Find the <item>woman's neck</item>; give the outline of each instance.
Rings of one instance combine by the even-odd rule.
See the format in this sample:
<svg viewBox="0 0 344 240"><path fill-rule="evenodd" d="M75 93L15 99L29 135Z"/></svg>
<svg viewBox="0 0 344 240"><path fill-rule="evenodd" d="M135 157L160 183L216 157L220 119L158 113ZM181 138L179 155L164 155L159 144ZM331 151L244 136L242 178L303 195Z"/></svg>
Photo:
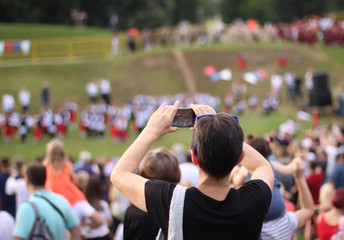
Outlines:
<svg viewBox="0 0 344 240"><path fill-rule="evenodd" d="M223 201L227 196L230 189L231 188L229 182L229 175L223 178L219 179L217 179L208 175L201 170L199 168L199 182L196 188L204 194L214 199L219 201Z"/></svg>

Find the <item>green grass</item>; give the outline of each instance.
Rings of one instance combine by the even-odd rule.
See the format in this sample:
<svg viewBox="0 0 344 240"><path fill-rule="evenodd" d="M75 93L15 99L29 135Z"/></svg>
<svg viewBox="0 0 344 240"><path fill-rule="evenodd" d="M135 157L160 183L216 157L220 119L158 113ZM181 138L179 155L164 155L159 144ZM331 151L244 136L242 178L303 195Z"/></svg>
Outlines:
<svg viewBox="0 0 344 240"><path fill-rule="evenodd" d="M4 23L0 23L0 39L34 39L38 38L59 37L84 36L97 35L97 36L102 35L110 35L110 31L108 29L93 27L88 27L83 29L73 28L72 26L60 25L38 24L12 23L14 24Z"/></svg>
<svg viewBox="0 0 344 240"><path fill-rule="evenodd" d="M25 85L32 93L31 113L37 113L39 109L39 95L42 82L48 81L51 89L52 107L54 108L71 98L77 102L81 111L88 104L85 87L90 80L105 77L111 81L113 101L119 106L127 102L130 97L139 94L159 95L164 94L174 95L178 93L188 91L186 85L170 48L164 49L159 48L149 53L138 52L134 55L123 55L114 59L97 59L87 62L60 61L55 64L40 62L34 65L11 67L0 67L0 96L8 89L16 96L21 86ZM325 71L329 73L332 94L334 97L338 88L343 82L342 71L344 64L344 49L339 47L326 48L319 46L313 48L287 43L257 43L244 44L215 44L198 48L191 47L183 50L187 61L195 79L198 92L207 92L222 99L226 92L231 90L232 82L240 78L244 72L235 68L237 55L244 50L247 55L247 67L245 72L260 69L265 69L271 74L278 74L293 70L302 77L310 66L317 70ZM49 26L17 24L0 24L0 38L8 38L12 39L26 37L34 38L39 37L96 34L102 35L109 34L108 29L75 29L63 26ZM263 116L260 110L254 113L247 111L240 117L240 121L246 134L252 133L261 135L276 128L288 119L294 119L296 108L286 101L285 89L282 93L282 101L279 110L269 116ZM106 154L113 156L120 156L134 139L137 134L131 129L129 141L125 143L115 144L107 137L104 141L80 138L78 130L70 130L65 142L68 153L76 159L80 150L89 149L94 156L102 156ZM26 161L30 161L44 154L46 139L37 145L31 143L23 145L15 138L10 144L6 144L0 136L0 156L6 155L12 157L16 155L23 155ZM171 148L175 142L182 142L188 147L192 138L189 129L180 129L177 133L165 135L153 147L164 146ZM233 80L213 83L202 72L203 67L210 64L214 64L218 71L226 67L231 69L233 74ZM264 81L255 86L248 85L248 94L255 93L261 98L270 89L270 81ZM280 69L277 65L277 57L280 50L286 50L289 63L285 69ZM332 121L332 115L325 115L320 117L323 123L328 124ZM310 127L311 123L301 123L301 129L299 133ZM299 64L294 61L296 56L302 56L303 62Z"/></svg>

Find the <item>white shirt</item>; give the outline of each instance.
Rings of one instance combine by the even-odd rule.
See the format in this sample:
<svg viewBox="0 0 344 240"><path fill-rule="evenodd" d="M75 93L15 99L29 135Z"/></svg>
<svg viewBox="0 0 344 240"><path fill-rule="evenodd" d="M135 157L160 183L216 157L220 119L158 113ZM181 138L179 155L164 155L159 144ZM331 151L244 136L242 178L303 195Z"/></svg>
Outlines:
<svg viewBox="0 0 344 240"><path fill-rule="evenodd" d="M273 89L280 90L282 86L283 81L283 77L280 75L272 75L271 78L271 84Z"/></svg>
<svg viewBox="0 0 344 240"><path fill-rule="evenodd" d="M108 220L113 218L112 217L111 212L108 204L104 200L100 200L100 203L103 209L102 211L98 211L101 216L103 220L103 224L96 228L91 228L88 226L86 226L82 227L81 232L84 237L88 239L89 238L93 238L102 237L108 234L109 233Z"/></svg>
<svg viewBox="0 0 344 240"><path fill-rule="evenodd" d="M96 83L91 82L89 83L88 83L86 87L88 95L91 97L97 97L98 95L98 87Z"/></svg>
<svg viewBox="0 0 344 240"><path fill-rule="evenodd" d="M73 209L74 212L81 222L84 220L82 219L90 218L93 214L95 211L95 210L87 201L81 200L83 201L78 201L78 202L74 204Z"/></svg>
<svg viewBox="0 0 344 240"><path fill-rule="evenodd" d="M19 101L22 106L29 106L30 102L30 92L27 90L21 90L18 95L18 97Z"/></svg>
<svg viewBox="0 0 344 240"><path fill-rule="evenodd" d="M111 88L109 80L105 79L100 79L100 90L101 94L109 94L111 92Z"/></svg>
<svg viewBox="0 0 344 240"><path fill-rule="evenodd" d="M326 172L326 176L330 177L334 169L336 161L336 158L338 154L338 148L335 147L331 145L327 145L325 148L325 151L327 155L327 161Z"/></svg>
<svg viewBox="0 0 344 240"><path fill-rule="evenodd" d="M198 183L198 172L197 168L193 163L185 162L183 163L181 163L179 167L180 167L181 173L181 178L180 183L182 183L186 181L190 182L193 186L196 186Z"/></svg>
<svg viewBox="0 0 344 240"><path fill-rule="evenodd" d="M19 207L23 202L28 200L30 196L30 195L27 189L25 181L23 178L16 179L12 177L9 177L6 182L5 187L5 191L7 195L11 195L16 194L16 209L19 209Z"/></svg>
<svg viewBox="0 0 344 240"><path fill-rule="evenodd" d="M5 94L4 96L3 94L2 100L4 113L5 111L6 113L10 112L14 109L15 105L15 101L13 96L10 94Z"/></svg>
<svg viewBox="0 0 344 240"><path fill-rule="evenodd" d="M14 229L14 219L10 214L5 211L0 211L0 239L3 240L12 240Z"/></svg>

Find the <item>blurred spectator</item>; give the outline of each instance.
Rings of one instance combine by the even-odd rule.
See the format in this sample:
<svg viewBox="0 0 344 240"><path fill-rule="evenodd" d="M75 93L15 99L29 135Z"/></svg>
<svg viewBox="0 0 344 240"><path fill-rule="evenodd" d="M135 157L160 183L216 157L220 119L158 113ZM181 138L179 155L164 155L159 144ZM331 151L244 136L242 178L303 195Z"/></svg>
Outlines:
<svg viewBox="0 0 344 240"><path fill-rule="evenodd" d="M315 160L311 161L310 160L309 166L310 164L310 172L306 178L306 181L311 192L315 206L319 204L319 192L325 178L324 172L323 171L320 166L319 166Z"/></svg>
<svg viewBox="0 0 344 240"><path fill-rule="evenodd" d="M91 176L94 175L98 175L99 171L97 165L92 163L92 154L88 151L84 150L79 153L79 159L77 163L75 165L75 172L78 172L82 170L88 172Z"/></svg>
<svg viewBox="0 0 344 240"><path fill-rule="evenodd" d="M243 97L247 90L247 86L245 82L241 79L238 79L232 86L232 90L234 94L234 98L235 102L241 101Z"/></svg>
<svg viewBox="0 0 344 240"><path fill-rule="evenodd" d="M110 18L109 25L110 29L113 34L117 32L117 26L119 21L119 17L117 13L113 13Z"/></svg>
<svg viewBox="0 0 344 240"><path fill-rule="evenodd" d="M159 148L150 151L146 155L143 160L142 164L139 170L139 175L144 177L148 179L154 179L163 180L174 183L179 183L181 174L179 167L179 162L175 154L171 151L165 148ZM125 213L124 222L124 240L135 239L155 239L159 231L159 227L150 215L131 204L128 208Z"/></svg>
<svg viewBox="0 0 344 240"><path fill-rule="evenodd" d="M98 86L95 81L93 81L89 82L86 86L86 90L91 104L92 103L96 103L97 99L98 101L98 97L99 91Z"/></svg>
<svg viewBox="0 0 344 240"><path fill-rule="evenodd" d="M9 114L13 112L15 107L15 100L13 96L10 92L11 91L7 91L2 97L2 104L4 113L5 113Z"/></svg>
<svg viewBox="0 0 344 240"><path fill-rule="evenodd" d="M110 239L109 235L110 231L109 232L109 227L112 223L112 218L109 206L107 202L103 200L102 195L102 191L100 179L97 177L90 177L88 181L84 192L87 200L94 209L96 209L102 218L103 222L101 225L95 228L92 228L88 225L90 221L86 218L85 223L87 224L83 224L81 232L85 239L95 239L108 240Z"/></svg>
<svg viewBox="0 0 344 240"><path fill-rule="evenodd" d="M1 167L0 178L0 197L2 204L2 209L3 211L7 211L9 213L14 217L15 217L16 211L16 198L15 194L7 194L5 190L6 183L11 173L11 167L9 159L6 157L2 157L1 161L2 169Z"/></svg>
<svg viewBox="0 0 344 240"><path fill-rule="evenodd" d="M16 209L20 209L19 208L21 204L29 199L29 194L25 181L23 177L26 170L26 166L24 166L23 158L19 157L18 156L15 160L15 168L12 168L10 177L8 178L6 182L5 189L6 194L11 195L15 194L16 198Z"/></svg>
<svg viewBox="0 0 344 240"><path fill-rule="evenodd" d="M301 208L295 212L287 212L281 217L272 221L265 222L262 229L261 236L262 240L269 239L274 239L278 240L287 239L291 239L298 229L303 228L307 220L313 216L314 212L314 206L312 196L305 180L304 175L305 166L302 160L297 162L298 166L297 170L294 174L295 179L299 197L300 204Z"/></svg>
<svg viewBox="0 0 344 240"><path fill-rule="evenodd" d="M344 188L338 188L334 193L331 198L332 205L329 211L320 214L318 218L317 225L318 240L330 240L332 235L334 235L338 228L339 221L344 212Z"/></svg>
<svg viewBox="0 0 344 240"><path fill-rule="evenodd" d="M337 155L337 162L330 177L330 182L334 185L336 189L340 188L344 188L344 153L342 153Z"/></svg>
<svg viewBox="0 0 344 240"><path fill-rule="evenodd" d="M19 92L18 95L19 102L22 108L22 113L26 113L29 109L31 97L30 91L24 86L23 86Z"/></svg>
<svg viewBox="0 0 344 240"><path fill-rule="evenodd" d="M41 103L42 107L46 108L49 107L50 101L50 92L49 83L45 81L46 82L43 82L41 90Z"/></svg>
<svg viewBox="0 0 344 240"><path fill-rule="evenodd" d="M83 170L79 170L81 171L78 171L76 175L76 179L77 183L76 183L79 189L83 192L85 191L87 183L90 177L90 175L87 171Z"/></svg>
<svg viewBox="0 0 344 240"><path fill-rule="evenodd" d="M0 239L3 240L12 240L14 228L14 217L7 212L8 211L1 210L1 198L0 200Z"/></svg>
<svg viewBox="0 0 344 240"><path fill-rule="evenodd" d="M30 198L31 204L27 202L21 205L16 216L16 224L13 240L29 239L31 231L36 221L34 206L36 207L40 218L44 220L53 235L54 239L66 239L66 233L69 231L71 239L80 239L80 229L79 224L80 224L71 207L66 200L60 195L45 190L46 168L41 163L35 162L29 164L24 175L26 184L31 196Z"/></svg>
<svg viewBox="0 0 344 240"><path fill-rule="evenodd" d="M100 79L99 80L99 85L100 91L102 98L107 105L110 105L111 101L110 95L111 91L111 87L110 82L108 79L102 79L104 78Z"/></svg>
<svg viewBox="0 0 344 240"><path fill-rule="evenodd" d="M78 107L77 103L75 102L71 99L69 99L65 104L65 109L69 112L70 118L69 116L69 121L71 129L75 129L76 128Z"/></svg>
<svg viewBox="0 0 344 240"><path fill-rule="evenodd" d="M46 148L46 154L44 162L47 167L47 173L45 189L51 190L55 193L59 193L66 198L72 207L75 213L79 219L82 224L85 219L90 219L91 221L87 223L92 228L100 226L103 222L102 218L99 214L88 202L83 193L79 190L75 184L76 180L74 174L73 167L70 161L67 157L62 141L57 139L53 139L47 143Z"/></svg>
<svg viewBox="0 0 344 240"><path fill-rule="evenodd" d="M337 114L342 117L344 116L344 86L343 84L337 95L338 105Z"/></svg>

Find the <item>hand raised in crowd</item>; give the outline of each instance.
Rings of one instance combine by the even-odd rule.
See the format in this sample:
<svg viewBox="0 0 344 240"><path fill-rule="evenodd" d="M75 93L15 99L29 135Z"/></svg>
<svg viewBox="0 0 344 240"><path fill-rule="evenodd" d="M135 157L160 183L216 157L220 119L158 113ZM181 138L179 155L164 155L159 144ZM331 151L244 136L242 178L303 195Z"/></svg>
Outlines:
<svg viewBox="0 0 344 240"><path fill-rule="evenodd" d="M174 105L170 105L162 104L152 115L149 120L145 129L145 131L149 131L149 133L153 134L158 137L170 132L174 132L178 130L178 127L172 127L170 126L174 118L178 108L180 102L176 101Z"/></svg>
<svg viewBox="0 0 344 240"><path fill-rule="evenodd" d="M291 161L293 162L297 165L297 169L294 173L294 177L297 178L302 178L304 177L305 165L305 164L302 158L300 157L296 157Z"/></svg>

